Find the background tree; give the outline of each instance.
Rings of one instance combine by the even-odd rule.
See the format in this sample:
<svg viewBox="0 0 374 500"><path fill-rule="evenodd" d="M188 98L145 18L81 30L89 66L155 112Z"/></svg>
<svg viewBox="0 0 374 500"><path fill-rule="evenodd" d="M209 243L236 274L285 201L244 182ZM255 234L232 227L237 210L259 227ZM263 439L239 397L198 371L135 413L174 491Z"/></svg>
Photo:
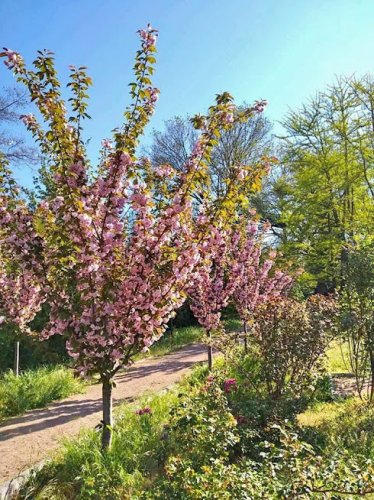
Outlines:
<svg viewBox="0 0 374 500"><path fill-rule="evenodd" d="M287 256L300 261L310 276L310 287L316 286L317 291L325 292L341 282L346 245L358 238L371 238L373 233L374 208L373 187L374 165L374 85L371 75L360 79L351 78L341 79L311 100L298 111L291 111L283 121L285 132L281 142L282 154L282 172L274 185L273 194L277 196L282 227L281 236L282 248Z"/></svg>
<svg viewBox="0 0 374 500"><path fill-rule="evenodd" d="M348 346L348 361L351 369L355 376L356 386L358 393L362 398L366 386L369 392L369 401L374 402L374 251L373 246L363 243L353 248L348 246L344 267L344 280L340 290L340 310L342 334Z"/></svg>
<svg viewBox="0 0 374 500"><path fill-rule="evenodd" d="M17 133L17 126L20 122L20 115L24 112L28 105L27 95L25 91L21 90L17 87L12 88L4 88L0 96L0 150L7 161L13 165L28 165L37 163L38 157L36 149L28 145L23 137Z"/></svg>
<svg viewBox="0 0 374 500"><path fill-rule="evenodd" d="M249 121L243 121L237 120L233 127L224 131L219 138L209 161L210 187L215 195L222 196L227 188L226 179L235 178L236 172L235 167L242 165L252 165L262 157L270 154L272 145L271 134L271 123L260 113L266 107L266 101L258 101L255 105L256 110L260 112ZM151 146L145 150L154 165L169 164L178 170L182 168L192 150L196 137L196 132L189 118L183 118L177 116L165 122L164 131L153 131ZM247 108L247 104L238 107L237 114Z"/></svg>

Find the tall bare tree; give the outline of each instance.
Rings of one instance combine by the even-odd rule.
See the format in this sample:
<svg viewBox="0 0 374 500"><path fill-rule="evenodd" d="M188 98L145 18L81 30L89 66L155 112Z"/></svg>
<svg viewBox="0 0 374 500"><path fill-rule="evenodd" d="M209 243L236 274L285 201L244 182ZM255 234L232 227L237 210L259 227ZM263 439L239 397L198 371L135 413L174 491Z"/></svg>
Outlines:
<svg viewBox="0 0 374 500"><path fill-rule="evenodd" d="M19 165L24 164L28 165L36 163L38 156L35 149L27 144L25 140L19 132L18 127L20 120L20 115L25 112L26 107L28 103L24 92L15 87L4 88L0 96L0 150L12 165Z"/></svg>
<svg viewBox="0 0 374 500"><path fill-rule="evenodd" d="M262 156L269 153L271 149L271 125L268 119L259 113L246 123L238 123L231 129L223 133L214 149L210 163L211 188L218 197L224 195L226 186L224 179L229 179L236 166L252 164ZM178 170L184 165L196 140L196 132L188 116L184 118L177 116L166 121L164 131L153 131L152 144L145 152L151 159L154 165L169 164Z"/></svg>

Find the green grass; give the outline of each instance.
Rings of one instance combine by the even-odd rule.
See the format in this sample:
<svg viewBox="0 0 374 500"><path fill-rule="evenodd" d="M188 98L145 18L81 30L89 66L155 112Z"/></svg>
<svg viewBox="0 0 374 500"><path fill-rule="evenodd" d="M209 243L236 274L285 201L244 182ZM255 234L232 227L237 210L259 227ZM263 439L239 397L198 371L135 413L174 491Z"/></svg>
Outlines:
<svg viewBox="0 0 374 500"><path fill-rule="evenodd" d="M66 440L54 459L32 475L26 487L27 492L21 492L20 498L32 498L36 500L49 499L84 499L88 498L103 499L136 499L146 487L150 477L158 472L158 465L162 448L162 432L170 417L170 409L178 402L178 394L183 388L183 383L171 390L154 395L145 396L133 403L119 406L115 411L116 424L111 450L103 456L100 446L100 433L93 431L83 431L78 439ZM190 384L195 384L205 369L199 366L188 380ZM152 409L152 414L137 415L135 410L148 406Z"/></svg>
<svg viewBox="0 0 374 500"><path fill-rule="evenodd" d="M352 455L362 455L369 459L374 460L374 407L362 401L358 398L353 397L330 403L321 403L317 405L298 416L298 422L304 429L309 430L317 437L316 444L323 448L325 454L332 454L338 450L344 450Z"/></svg>
<svg viewBox="0 0 374 500"><path fill-rule="evenodd" d="M17 377L10 371L4 374L0 379L0 420L12 416L19 415L29 410L45 406L52 401L64 398L75 393L82 392L84 388L84 384L80 379L74 378L73 371L63 366L55 366L51 367L44 367L34 370L29 370L22 373Z"/></svg>
<svg viewBox="0 0 374 500"><path fill-rule="evenodd" d="M343 343L339 341L334 341L329 348L326 353L327 357L327 371L332 374L337 373L350 373L351 371L349 366L348 347L347 343Z"/></svg>
<svg viewBox="0 0 374 500"><path fill-rule="evenodd" d="M137 355L135 359L139 359L151 356L162 356L171 352L185 345L201 341L203 337L204 333L203 329L198 326L190 326L186 327L182 327L174 330L173 333L167 333L157 342L152 346L148 352Z"/></svg>

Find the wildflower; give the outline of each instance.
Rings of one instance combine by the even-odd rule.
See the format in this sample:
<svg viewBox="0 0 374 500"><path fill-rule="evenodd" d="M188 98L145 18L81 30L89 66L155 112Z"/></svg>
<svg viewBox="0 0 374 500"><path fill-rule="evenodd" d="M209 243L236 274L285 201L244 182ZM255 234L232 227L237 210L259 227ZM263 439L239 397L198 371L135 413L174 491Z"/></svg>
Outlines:
<svg viewBox="0 0 374 500"><path fill-rule="evenodd" d="M152 414L152 411L150 407L146 407L139 409L135 411L136 414L142 416L140 415L148 414Z"/></svg>
<svg viewBox="0 0 374 500"><path fill-rule="evenodd" d="M238 387L237 388L237 383L236 379L232 378L230 379L226 379L224 382L224 391L227 393L229 393L233 391L236 391Z"/></svg>

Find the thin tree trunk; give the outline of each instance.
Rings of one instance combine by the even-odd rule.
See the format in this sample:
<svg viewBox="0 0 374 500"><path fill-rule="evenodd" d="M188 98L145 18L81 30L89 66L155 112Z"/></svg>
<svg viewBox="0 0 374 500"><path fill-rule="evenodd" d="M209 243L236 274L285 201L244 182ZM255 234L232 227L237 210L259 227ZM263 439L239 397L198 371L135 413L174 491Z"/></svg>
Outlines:
<svg viewBox="0 0 374 500"><path fill-rule="evenodd" d="M112 380L109 378L102 378L102 399L103 417L102 424L103 422L102 439L102 450L105 451L109 449L111 445L112 437L113 418L112 409Z"/></svg>
<svg viewBox="0 0 374 500"><path fill-rule="evenodd" d="M370 350L370 360L371 378L371 383L369 400L371 404L374 400L374 351L372 350Z"/></svg>
<svg viewBox="0 0 374 500"><path fill-rule="evenodd" d="M209 370L212 370L213 364L213 354L212 345L210 344L211 338L211 333L209 330L207 333L209 344L207 347L208 361L208 366Z"/></svg>
<svg viewBox="0 0 374 500"><path fill-rule="evenodd" d="M248 342L247 333L248 335L247 326L247 322L245 321L243 322L244 336L244 348L246 355L248 352Z"/></svg>
<svg viewBox="0 0 374 500"><path fill-rule="evenodd" d="M20 347L20 342L18 341L15 342L14 361L14 374L17 378L19 375L19 365Z"/></svg>

